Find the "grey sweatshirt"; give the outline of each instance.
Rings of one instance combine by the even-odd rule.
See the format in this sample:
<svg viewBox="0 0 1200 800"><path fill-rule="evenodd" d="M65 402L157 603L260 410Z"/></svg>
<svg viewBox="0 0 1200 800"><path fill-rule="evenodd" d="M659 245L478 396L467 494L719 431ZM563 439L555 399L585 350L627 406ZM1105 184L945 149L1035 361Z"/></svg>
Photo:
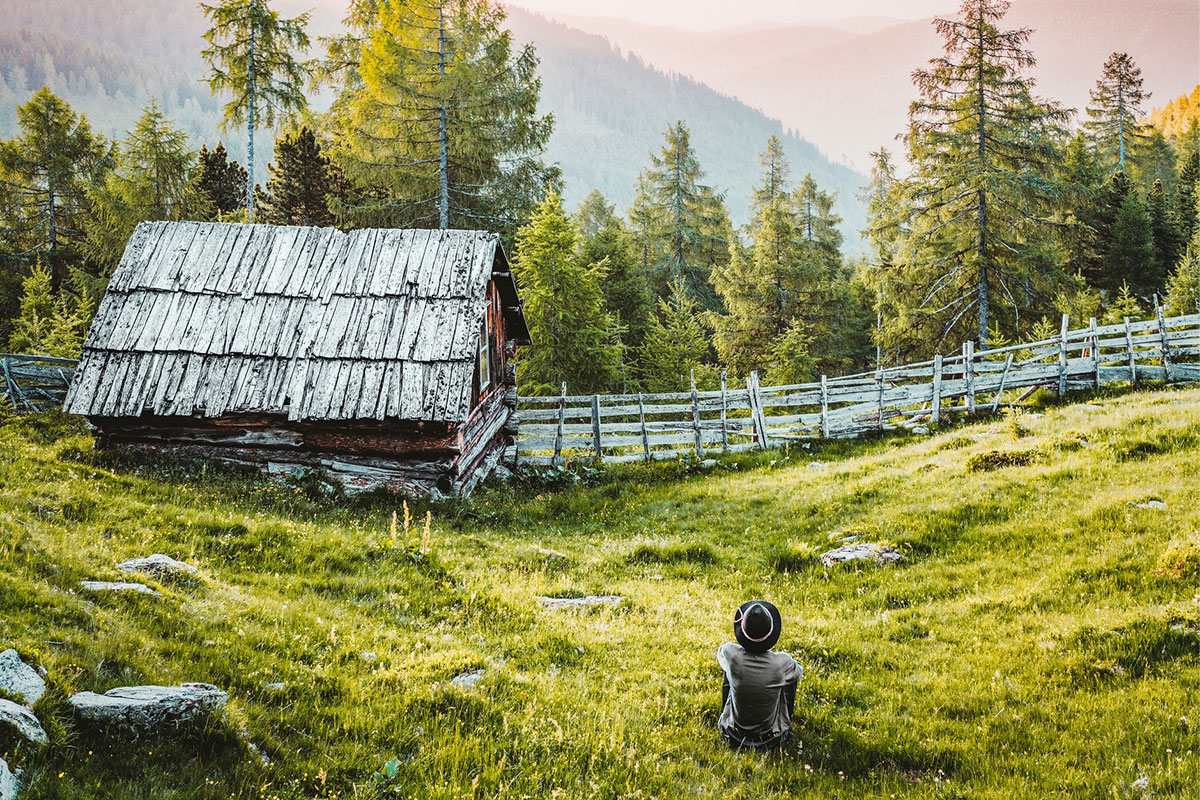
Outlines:
<svg viewBox="0 0 1200 800"><path fill-rule="evenodd" d="M735 642L727 642L718 649L717 658L730 685L730 692L718 721L718 728L723 735L738 743L750 746L765 744L789 731L791 724L791 705L788 689L795 686L804 673L802 668L789 654L770 651L763 653L751 653Z"/></svg>

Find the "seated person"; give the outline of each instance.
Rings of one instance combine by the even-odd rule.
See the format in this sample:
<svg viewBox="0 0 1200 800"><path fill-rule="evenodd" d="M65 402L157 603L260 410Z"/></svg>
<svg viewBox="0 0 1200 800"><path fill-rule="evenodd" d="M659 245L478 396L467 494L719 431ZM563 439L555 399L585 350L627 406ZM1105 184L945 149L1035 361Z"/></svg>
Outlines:
<svg viewBox="0 0 1200 800"><path fill-rule="evenodd" d="M722 696L723 706L718 722L719 733L734 747L764 750L779 747L785 743L790 730L797 683L803 673L802 667L789 655L770 650L780 637L782 620L778 609L768 601L754 600L743 603L734 615L734 642L726 642L717 650L717 659L724 673Z"/></svg>

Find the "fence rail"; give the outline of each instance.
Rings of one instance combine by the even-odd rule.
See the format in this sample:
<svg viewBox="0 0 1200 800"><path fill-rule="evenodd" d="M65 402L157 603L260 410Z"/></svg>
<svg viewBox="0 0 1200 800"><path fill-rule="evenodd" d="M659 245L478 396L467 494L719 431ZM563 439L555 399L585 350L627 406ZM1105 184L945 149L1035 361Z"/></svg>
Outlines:
<svg viewBox="0 0 1200 800"><path fill-rule="evenodd" d="M16 413L39 412L61 407L77 364L74 359L55 358L47 356L0 353L0 402L6 402Z"/></svg>
<svg viewBox="0 0 1200 800"><path fill-rule="evenodd" d="M1156 319L1099 326L1093 318L1087 328L1071 330L1064 314L1060 333L1050 339L978 352L969 341L958 354L872 372L786 386L762 387L755 372L741 385L731 386L723 372L720 390L688 392L615 395L568 395L565 383L559 396L521 398L518 407L520 424L516 447L509 453L520 463L559 464L570 458L600 459L607 463L676 458L681 455L766 449L802 439L846 437L960 415L995 413L1003 402L1020 403L1041 386L1061 393L1119 383L1200 381L1200 314L1165 319L1159 307Z"/></svg>

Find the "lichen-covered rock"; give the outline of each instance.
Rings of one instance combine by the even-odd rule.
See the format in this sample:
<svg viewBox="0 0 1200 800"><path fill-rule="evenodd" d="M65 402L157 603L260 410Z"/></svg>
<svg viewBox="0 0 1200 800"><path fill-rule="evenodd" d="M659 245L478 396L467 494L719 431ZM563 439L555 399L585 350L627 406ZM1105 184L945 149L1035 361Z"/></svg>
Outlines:
<svg viewBox="0 0 1200 800"><path fill-rule="evenodd" d="M161 593L141 583L94 581L81 581L79 585L82 589L92 592L106 592L146 594L155 597L162 597Z"/></svg>
<svg viewBox="0 0 1200 800"><path fill-rule="evenodd" d="M35 744L44 745L48 743L48 736L36 716L27 708L10 700L0 699L0 725L14 728L22 737Z"/></svg>
<svg viewBox="0 0 1200 800"><path fill-rule="evenodd" d="M155 685L122 687L110 690L102 695L90 692L81 692L72 696L68 701L81 719L103 726L114 726L147 731L170 725L176 725L221 711L228 699L228 695L213 685L201 683L186 683L179 686L168 687Z"/></svg>
<svg viewBox="0 0 1200 800"><path fill-rule="evenodd" d="M174 559L164 554L154 554L148 557L131 559L117 564L115 569L127 573L139 573L149 575L160 580L189 580L197 578L200 572L197 567Z"/></svg>
<svg viewBox="0 0 1200 800"><path fill-rule="evenodd" d="M473 687L477 683L485 676L485 670L481 669L476 669L463 672L452 678L451 683L455 685L467 688Z"/></svg>
<svg viewBox="0 0 1200 800"><path fill-rule="evenodd" d="M620 604L622 597L615 595L590 595L585 597L573 598L559 598L540 596L536 598L546 609L557 610L603 606L614 606Z"/></svg>
<svg viewBox="0 0 1200 800"><path fill-rule="evenodd" d="M44 693L46 688L45 682L33 668L23 662L15 649L8 649L0 653L0 689L29 706L34 705Z"/></svg>
<svg viewBox="0 0 1200 800"><path fill-rule="evenodd" d="M822 554L819 559L824 566L830 567L845 563L856 561L869 561L880 565L893 564L902 560L903 556L890 546L871 543L856 543L845 545Z"/></svg>
<svg viewBox="0 0 1200 800"><path fill-rule="evenodd" d="M19 778L20 776L19 770L15 773L9 768L7 763L2 759L0 759L0 800L15 800L21 787Z"/></svg>

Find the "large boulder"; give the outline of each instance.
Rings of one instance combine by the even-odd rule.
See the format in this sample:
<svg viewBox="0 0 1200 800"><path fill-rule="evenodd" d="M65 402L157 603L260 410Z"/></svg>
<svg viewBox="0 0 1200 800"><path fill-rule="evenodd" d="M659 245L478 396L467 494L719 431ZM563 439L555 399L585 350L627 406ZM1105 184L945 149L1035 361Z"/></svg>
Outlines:
<svg viewBox="0 0 1200 800"><path fill-rule="evenodd" d="M116 564L116 569L125 573L139 573L149 575L159 580L195 580L199 575L199 570L195 566L174 559L164 554L154 554L147 557L130 559L120 563Z"/></svg>
<svg viewBox="0 0 1200 800"><path fill-rule="evenodd" d="M115 688L101 695L91 692L81 692L74 695L68 701L81 719L103 726L114 726L147 731L170 725L176 725L221 711L228 699L228 695L213 685L201 683L187 683L171 687L151 685Z"/></svg>
<svg viewBox="0 0 1200 800"><path fill-rule="evenodd" d="M35 704L45 692L46 684L39 674L31 667L23 662L15 649L8 649L0 653L0 689L29 706Z"/></svg>
<svg viewBox="0 0 1200 800"><path fill-rule="evenodd" d="M0 726L12 727L25 739L39 745L44 745L48 743L48 736L39 721L29 709L15 702L0 698Z"/></svg>
<svg viewBox="0 0 1200 800"><path fill-rule="evenodd" d="M20 775L19 770L15 773L9 768L7 763L2 759L0 759L0 800L15 800L21 787L19 779Z"/></svg>

